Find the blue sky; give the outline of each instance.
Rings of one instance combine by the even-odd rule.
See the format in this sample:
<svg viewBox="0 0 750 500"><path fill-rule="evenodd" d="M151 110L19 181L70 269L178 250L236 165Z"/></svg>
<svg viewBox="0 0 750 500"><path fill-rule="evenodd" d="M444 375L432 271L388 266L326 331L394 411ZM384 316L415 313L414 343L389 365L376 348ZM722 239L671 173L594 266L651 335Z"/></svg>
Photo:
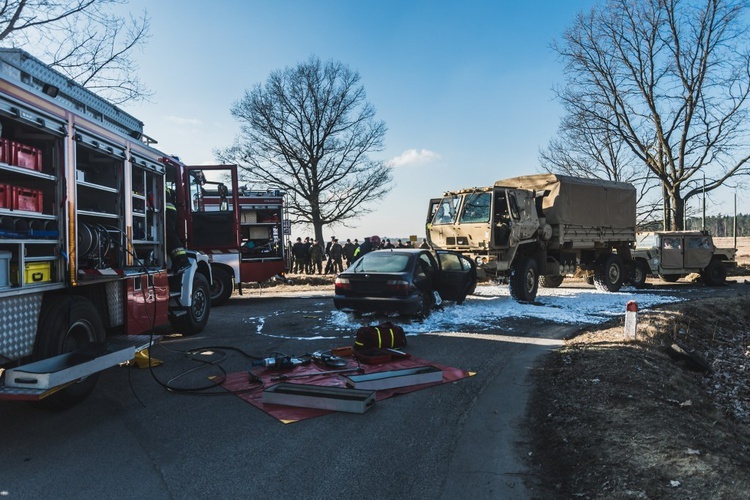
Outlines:
<svg viewBox="0 0 750 500"><path fill-rule="evenodd" d="M178 155L188 164L213 163L213 149L231 145L240 127L230 114L231 105L256 83L263 83L272 71L296 65L313 55L342 62L359 72L370 103L388 127L384 151L372 154L374 158L394 162L394 186L388 197L372 202L370 214L348 225L327 229L323 237L360 238L374 234L391 237L423 236L428 200L450 189L486 185L503 178L538 172L538 153L556 133L562 109L554 98L553 88L564 83L561 63L549 47L580 11L590 9L596 0L495 1L359 0L217 0L211 3L197 0L129 0L130 11L148 10L153 34L141 54L136 54L141 79L155 94L150 102L124 108L145 123L145 133L155 138L164 152ZM310 230L295 226L293 237L312 234ZM718 209L723 213L732 213L731 202Z"/></svg>

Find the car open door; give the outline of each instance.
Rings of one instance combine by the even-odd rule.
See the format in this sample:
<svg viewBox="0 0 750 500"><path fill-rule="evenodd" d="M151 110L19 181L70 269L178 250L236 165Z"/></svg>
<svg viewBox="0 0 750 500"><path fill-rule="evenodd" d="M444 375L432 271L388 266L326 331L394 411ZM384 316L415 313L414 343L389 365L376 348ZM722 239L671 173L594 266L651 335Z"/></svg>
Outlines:
<svg viewBox="0 0 750 500"><path fill-rule="evenodd" d="M451 300L460 303L464 300L467 295L473 293L477 282L476 264L461 253L443 250L439 250L437 253L440 269L440 278L438 286L438 292L443 300Z"/></svg>

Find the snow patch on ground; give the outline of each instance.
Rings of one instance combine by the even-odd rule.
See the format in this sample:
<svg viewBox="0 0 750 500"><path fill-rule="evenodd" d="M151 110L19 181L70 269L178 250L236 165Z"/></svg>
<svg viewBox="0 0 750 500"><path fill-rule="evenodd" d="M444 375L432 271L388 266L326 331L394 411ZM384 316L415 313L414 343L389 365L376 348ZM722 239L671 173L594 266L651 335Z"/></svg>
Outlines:
<svg viewBox="0 0 750 500"><path fill-rule="evenodd" d="M356 318L350 314L335 310L326 312L325 307L329 305L332 298L313 297L309 308L295 311L281 310L266 317L250 317L245 320L257 334L277 338L300 338L269 329L267 325L268 318L282 314L298 315L310 320L309 336L303 337L307 340L338 339L352 336L358 327L367 324L378 324L388 320L402 324L409 335L451 331L481 332L500 328L510 334L514 331L517 318L536 319L551 323L589 325L602 323L616 317L624 315L627 302L632 300L637 301L640 312L656 305L681 301L689 299L689 294L672 295L663 292L625 288L618 293L605 293L592 288L568 288L540 289L535 304L521 304L511 298L507 286L482 286L460 306L449 301L423 321L412 320L398 316L366 315Z"/></svg>

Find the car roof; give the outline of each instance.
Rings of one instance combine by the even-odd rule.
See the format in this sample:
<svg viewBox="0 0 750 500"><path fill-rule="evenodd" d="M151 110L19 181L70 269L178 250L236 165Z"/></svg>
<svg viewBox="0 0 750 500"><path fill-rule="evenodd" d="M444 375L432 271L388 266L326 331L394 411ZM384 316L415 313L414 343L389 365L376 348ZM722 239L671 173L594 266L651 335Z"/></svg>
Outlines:
<svg viewBox="0 0 750 500"><path fill-rule="evenodd" d="M393 247L395 248L381 249L375 250L372 252L385 252L404 253L413 254L411 253L429 252L429 249L413 248L399 248Z"/></svg>

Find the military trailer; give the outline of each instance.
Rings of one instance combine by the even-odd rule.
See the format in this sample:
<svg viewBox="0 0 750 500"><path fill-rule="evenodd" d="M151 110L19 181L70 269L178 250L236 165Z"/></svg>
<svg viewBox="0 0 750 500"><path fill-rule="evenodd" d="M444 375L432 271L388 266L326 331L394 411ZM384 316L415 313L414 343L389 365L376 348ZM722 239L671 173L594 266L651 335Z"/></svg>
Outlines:
<svg viewBox="0 0 750 500"><path fill-rule="evenodd" d="M534 302L539 287L559 287L565 276L582 272L591 274L598 289L605 291L618 291L630 275L633 264L630 251L635 239L636 207L636 190L630 183L588 179L552 174L538 174L497 181L493 186L446 192L441 199L431 199L427 223L427 238L432 247L463 252L475 260L481 277L508 281L511 295L517 301Z"/></svg>
<svg viewBox="0 0 750 500"><path fill-rule="evenodd" d="M679 279L693 273L698 273L705 284L711 286L720 286L726 282L727 268L736 266L736 248L717 248L714 244L712 236L707 231L659 231L659 232L638 233L635 248L632 253L634 261L634 270L631 283L638 288L643 287L648 276L657 276L668 282L675 282Z"/></svg>

